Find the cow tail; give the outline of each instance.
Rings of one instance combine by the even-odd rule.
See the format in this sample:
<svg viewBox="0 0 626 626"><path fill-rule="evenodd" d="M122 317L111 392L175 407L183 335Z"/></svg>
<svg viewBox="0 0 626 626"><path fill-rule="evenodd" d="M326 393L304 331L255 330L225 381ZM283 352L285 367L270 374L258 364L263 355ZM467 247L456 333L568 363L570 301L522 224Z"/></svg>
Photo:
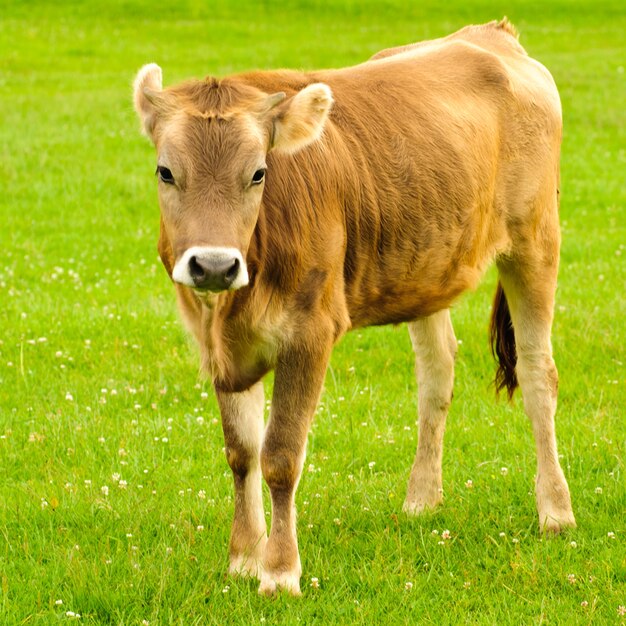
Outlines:
<svg viewBox="0 0 626 626"><path fill-rule="evenodd" d="M491 351L498 364L495 378L496 394L506 387L508 399L511 400L515 390L518 386L518 382L515 370L517 358L515 338L508 303L500 282L498 284L494 298L490 323L490 335Z"/></svg>

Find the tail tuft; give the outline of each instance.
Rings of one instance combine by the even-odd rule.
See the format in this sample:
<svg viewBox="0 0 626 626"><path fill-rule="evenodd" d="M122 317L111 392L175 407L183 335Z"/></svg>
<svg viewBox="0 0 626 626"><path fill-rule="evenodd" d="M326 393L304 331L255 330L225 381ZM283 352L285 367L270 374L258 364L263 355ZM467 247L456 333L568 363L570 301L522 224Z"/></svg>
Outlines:
<svg viewBox="0 0 626 626"><path fill-rule="evenodd" d="M490 325L490 335L491 351L498 364L495 378L496 392L498 393L506 387L508 399L511 400L518 385L515 369L517 358L515 338L508 305L502 286L498 283L493 303Z"/></svg>

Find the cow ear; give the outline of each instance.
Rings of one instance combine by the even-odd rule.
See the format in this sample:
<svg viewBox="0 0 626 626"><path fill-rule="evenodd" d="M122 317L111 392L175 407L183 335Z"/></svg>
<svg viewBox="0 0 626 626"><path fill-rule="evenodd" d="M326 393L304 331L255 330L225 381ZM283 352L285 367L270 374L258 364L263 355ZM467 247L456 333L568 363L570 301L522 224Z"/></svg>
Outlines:
<svg viewBox="0 0 626 626"><path fill-rule="evenodd" d="M333 100L331 89L324 83L315 83L304 88L281 106L277 108L277 113L273 120L274 126L273 130L272 149L282 152L293 153L319 139L323 131Z"/></svg>
<svg viewBox="0 0 626 626"><path fill-rule="evenodd" d="M140 120L142 132L147 136L154 141L154 130L158 103L162 89L162 69L157 65L152 63L144 66L140 69L134 81L134 91L133 96L134 106Z"/></svg>

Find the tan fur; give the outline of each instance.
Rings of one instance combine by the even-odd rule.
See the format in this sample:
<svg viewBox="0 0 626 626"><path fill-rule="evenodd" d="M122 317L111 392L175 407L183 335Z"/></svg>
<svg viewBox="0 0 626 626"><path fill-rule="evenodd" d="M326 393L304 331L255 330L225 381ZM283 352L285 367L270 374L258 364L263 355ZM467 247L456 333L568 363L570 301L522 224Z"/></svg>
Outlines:
<svg viewBox="0 0 626 626"><path fill-rule="evenodd" d="M201 348L203 366L211 376L219 396L233 398L257 384L269 370L276 369L272 412L261 449L229 434L236 409L226 410L225 432L231 465L244 475L259 463L272 494L273 517L261 575L261 592L270 593L280 586L299 592L300 563L295 528L295 490L301 473L309 424L319 396L333 343L350 328L410 321L420 390L420 442L404 508L414 514L441 501L441 459L444 425L453 379L454 334L446 311L461 293L476 286L489 263L496 257L519 345L518 377L537 440L539 467L537 490L541 525L550 531L574 523L567 487L558 463L553 425L556 371L551 357L550 330L559 245L557 200L561 122L560 100L550 73L525 53L511 24L506 20L467 27L445 38L382 51L369 61L350 68L309 72L283 70L188 82L159 92L153 69L140 71L135 90L135 105L145 130L155 143L160 165L170 169L177 184L159 183L161 211L159 252L170 277L176 261L192 246L226 246L240 251L250 278L248 286L216 294L198 292L179 284L175 286L182 315ZM234 559L253 550L250 544L261 528L235 512ZM249 183L256 169L268 167L263 184ZM228 441L239 441L237 453Z"/></svg>

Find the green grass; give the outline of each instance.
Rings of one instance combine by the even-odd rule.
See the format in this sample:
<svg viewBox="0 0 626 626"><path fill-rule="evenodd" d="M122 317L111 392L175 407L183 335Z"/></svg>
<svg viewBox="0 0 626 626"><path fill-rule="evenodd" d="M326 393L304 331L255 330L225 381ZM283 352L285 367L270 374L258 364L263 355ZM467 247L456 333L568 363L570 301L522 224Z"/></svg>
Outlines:
<svg viewBox="0 0 626 626"><path fill-rule="evenodd" d="M0 7L0 251L0 623L5 624L55 624L67 620L66 611L78 612L87 624L373 624L620 624L619 605L626 605L625 387L626 127L625 117L626 15L621 1L495 2L342 2L176 2L5 2ZM129 88L135 71L148 60L161 63L167 85L189 76L218 75L251 68L340 66L361 61L380 48L444 34L464 25L507 15L519 27L525 47L552 70L562 93L565 121L562 167L563 250L554 333L555 354L561 377L558 436L579 527L549 542L539 537L533 496L534 444L519 399L512 405L493 403L493 367L487 345L487 318L496 275L491 271L476 293L464 296L452 312L460 349L444 459L445 506L429 516L410 520L400 513L415 446L416 394L409 341L404 327L371 329L347 336L336 348L310 441L298 498L303 598L258 598L255 583L227 578L227 539L233 503L217 409L209 384L199 379L196 353L179 325L172 289L156 257L158 218L151 146L139 136ZM440 533L446 528L452 535L442 546Z"/></svg>

